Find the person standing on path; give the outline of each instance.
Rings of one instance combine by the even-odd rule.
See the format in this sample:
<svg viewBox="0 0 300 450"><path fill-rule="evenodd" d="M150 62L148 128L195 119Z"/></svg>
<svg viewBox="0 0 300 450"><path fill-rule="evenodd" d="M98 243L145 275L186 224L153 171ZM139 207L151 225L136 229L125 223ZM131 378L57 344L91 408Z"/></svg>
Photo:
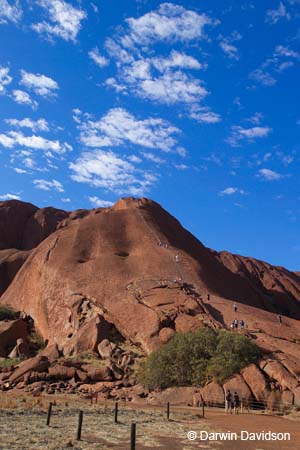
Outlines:
<svg viewBox="0 0 300 450"><path fill-rule="evenodd" d="M232 405L231 407L232 399L232 395L229 389L228 388L225 398L225 413L231 413L232 411Z"/></svg>
<svg viewBox="0 0 300 450"><path fill-rule="evenodd" d="M234 402L234 414L238 414L240 405L240 401L239 396L236 391L235 393L234 391L234 398L233 396Z"/></svg>

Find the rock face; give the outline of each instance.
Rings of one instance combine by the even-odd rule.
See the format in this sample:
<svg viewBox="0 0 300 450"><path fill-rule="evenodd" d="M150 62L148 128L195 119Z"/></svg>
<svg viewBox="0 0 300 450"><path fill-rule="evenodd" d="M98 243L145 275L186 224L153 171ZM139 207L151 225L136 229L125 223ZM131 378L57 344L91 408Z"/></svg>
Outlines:
<svg viewBox="0 0 300 450"><path fill-rule="evenodd" d="M105 339L112 343L125 339L148 353L169 339L175 331L190 331L206 325L216 328L229 328L234 318L246 321L246 332L268 356L269 362L258 368L247 368L236 382L260 401L270 397L270 392L277 389L285 400L299 401L300 361L299 357L300 327L300 275L260 261L224 252L218 253L206 247L181 226L179 222L156 203L146 199L127 198L119 200L112 208L102 208L90 211L81 210L70 213L52 208L39 209L30 204L14 201L0 202L0 303L25 312L34 319L35 327L51 348L61 355L67 356L91 350L105 353L111 351L99 345ZM209 389L215 389L214 395L224 401L222 388L208 385L203 391L203 395L209 396ZM111 374L95 374L94 378L110 379ZM278 324L277 313L283 314L283 324ZM238 311L232 310L235 302Z"/></svg>
<svg viewBox="0 0 300 450"><path fill-rule="evenodd" d="M0 357L6 357L13 349L16 345L19 338L26 339L27 335L28 335L28 331L26 323L21 319L13 321L0 321Z"/></svg>

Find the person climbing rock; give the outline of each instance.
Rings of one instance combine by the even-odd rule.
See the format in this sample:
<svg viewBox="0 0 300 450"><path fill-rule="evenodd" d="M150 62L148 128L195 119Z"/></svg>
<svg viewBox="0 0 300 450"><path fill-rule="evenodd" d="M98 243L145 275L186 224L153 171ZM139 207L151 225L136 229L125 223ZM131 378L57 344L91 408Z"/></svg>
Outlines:
<svg viewBox="0 0 300 450"><path fill-rule="evenodd" d="M233 323L234 323L234 329L237 330L238 328L238 321L236 318Z"/></svg>
<svg viewBox="0 0 300 450"><path fill-rule="evenodd" d="M245 324L244 320L240 320L240 326L241 330L244 330L245 326Z"/></svg>
<svg viewBox="0 0 300 450"><path fill-rule="evenodd" d="M175 258L176 263L180 262L179 261L179 255L176 255Z"/></svg>
<svg viewBox="0 0 300 450"><path fill-rule="evenodd" d="M235 302L233 305L233 309L236 314L237 311L237 306Z"/></svg>
<svg viewBox="0 0 300 450"><path fill-rule="evenodd" d="M278 314L278 321L281 326L282 323L282 315L280 314Z"/></svg>
<svg viewBox="0 0 300 450"><path fill-rule="evenodd" d="M210 301L210 294L207 294L207 300Z"/></svg>

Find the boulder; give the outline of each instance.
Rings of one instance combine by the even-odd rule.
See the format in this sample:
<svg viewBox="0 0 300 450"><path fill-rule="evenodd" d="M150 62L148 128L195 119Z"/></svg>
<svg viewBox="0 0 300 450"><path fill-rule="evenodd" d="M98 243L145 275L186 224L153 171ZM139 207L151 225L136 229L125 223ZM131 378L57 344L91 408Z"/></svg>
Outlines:
<svg viewBox="0 0 300 450"><path fill-rule="evenodd" d="M27 326L25 321L21 319L10 321L0 321L0 357L6 357L9 352L16 346L17 340L19 337L25 340L28 335L28 331Z"/></svg>
<svg viewBox="0 0 300 450"><path fill-rule="evenodd" d="M25 374L32 371L39 372L43 372L47 370L50 364L50 363L47 357L43 356L36 356L36 357L26 360L19 364L16 369L10 377L9 380L10 383L15 383L21 381L23 381L24 377Z"/></svg>
<svg viewBox="0 0 300 450"><path fill-rule="evenodd" d="M193 405L193 397L196 392L198 392L198 389L194 387L172 387L159 392L151 392L147 398L147 402L151 404L165 405L169 402L172 405L189 405L189 406Z"/></svg>
<svg viewBox="0 0 300 450"><path fill-rule="evenodd" d="M230 390L233 395L236 391L239 396L240 400L245 400L248 405L250 401L253 397L252 393L248 386L240 374L234 376L225 382L223 386L224 390L224 395L227 390Z"/></svg>
<svg viewBox="0 0 300 450"><path fill-rule="evenodd" d="M59 351L56 343L51 343L47 345L47 347L39 354L46 356L49 360L51 363L58 359L60 355L59 356Z"/></svg>
<svg viewBox="0 0 300 450"><path fill-rule="evenodd" d="M193 396L193 407L199 407L201 406L203 402L203 398L200 392L196 392Z"/></svg>
<svg viewBox="0 0 300 450"><path fill-rule="evenodd" d="M90 364L86 364L82 365L82 370L86 372L88 376L91 381L110 381L112 380L112 376L111 371L108 367L104 366L94 366Z"/></svg>
<svg viewBox="0 0 300 450"><path fill-rule="evenodd" d="M282 389L288 389L292 391L296 389L298 385L298 381L280 362L273 360L268 360L260 363L263 370L270 378L275 380L278 382Z"/></svg>
<svg viewBox="0 0 300 450"><path fill-rule="evenodd" d="M99 354L101 358L106 359L110 358L116 347L116 344L115 344L111 342L107 339L103 339L98 345L97 349Z"/></svg>
<svg viewBox="0 0 300 450"><path fill-rule="evenodd" d="M242 376L252 392L257 401L262 401L266 400L270 392L268 384L265 377L262 372L255 364L251 364L241 371Z"/></svg>
<svg viewBox="0 0 300 450"><path fill-rule="evenodd" d="M282 404L285 406L292 406L294 403L294 395L291 391L287 390L284 390L282 393L281 398Z"/></svg>
<svg viewBox="0 0 300 450"><path fill-rule="evenodd" d="M166 343L172 338L175 333L175 330L171 328L167 327L165 327L161 329L159 333L159 339L162 344Z"/></svg>
<svg viewBox="0 0 300 450"><path fill-rule="evenodd" d="M223 405L225 400L224 392L222 387L217 383L216 382L212 382L200 389L200 392L206 405Z"/></svg>
<svg viewBox="0 0 300 450"><path fill-rule="evenodd" d="M13 359L23 357L28 357L30 353L29 346L27 342L23 339L18 337L16 345L13 350L12 350L8 356L9 358Z"/></svg>
<svg viewBox="0 0 300 450"><path fill-rule="evenodd" d="M203 327L203 323L201 319L201 316L191 316L187 314L180 314L175 320L175 327L177 332L183 332L194 331L198 329L199 328Z"/></svg>
<svg viewBox="0 0 300 450"><path fill-rule="evenodd" d="M51 366L48 370L50 378L54 380L67 380L71 379L75 376L76 372L76 368L57 364L58 365Z"/></svg>

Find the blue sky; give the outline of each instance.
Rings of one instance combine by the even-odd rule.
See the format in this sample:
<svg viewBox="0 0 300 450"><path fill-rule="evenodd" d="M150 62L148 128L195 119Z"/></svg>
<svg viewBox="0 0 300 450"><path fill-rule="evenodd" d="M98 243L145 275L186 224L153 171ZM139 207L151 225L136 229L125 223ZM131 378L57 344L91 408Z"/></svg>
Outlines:
<svg viewBox="0 0 300 450"><path fill-rule="evenodd" d="M150 0L105 0L90 2L66 2L62 0L0 0L0 199L19 198L42 207L49 205L68 210L110 205L122 196L146 196L159 202L176 217L207 246L253 256L295 270L300 270L300 244L299 231L300 209L299 171L300 91L300 0L234 2L213 0L165 2Z"/></svg>

